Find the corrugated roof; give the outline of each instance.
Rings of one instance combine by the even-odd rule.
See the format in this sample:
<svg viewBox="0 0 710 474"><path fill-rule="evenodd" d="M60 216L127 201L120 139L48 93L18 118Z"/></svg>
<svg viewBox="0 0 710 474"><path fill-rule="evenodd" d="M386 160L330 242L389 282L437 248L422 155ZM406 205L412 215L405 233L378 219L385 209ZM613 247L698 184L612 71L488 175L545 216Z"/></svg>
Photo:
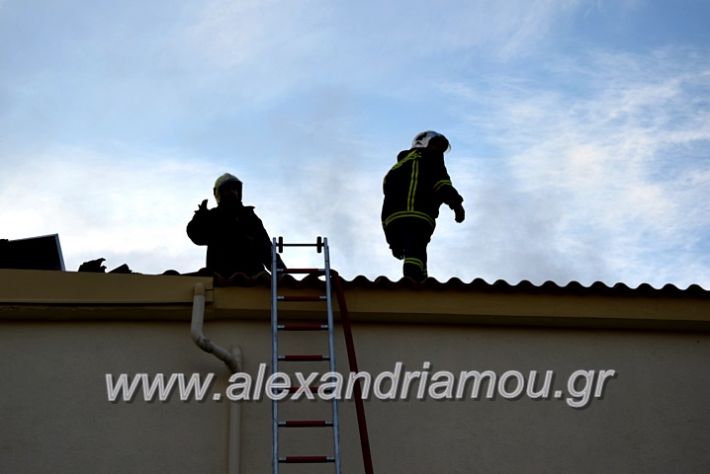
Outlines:
<svg viewBox="0 0 710 474"><path fill-rule="evenodd" d="M573 280L563 286L550 280L538 285L526 280L513 284L503 280L498 280L492 283L480 278L465 282L455 277L443 282L431 277L420 283L408 278L392 281L384 275L371 280L361 274L351 280L343 279L345 289L352 288L394 290L400 289L415 290L421 289L439 291L469 291L503 293L561 294L570 295L648 296L671 297L696 297L705 298L710 297L710 292L695 283L684 289L669 283L658 289L646 282L634 288L620 282L610 286L602 282L596 282L587 286ZM252 278L242 274L238 274L230 280L215 279L215 286L268 286L272 283L270 275L264 273ZM311 275L299 280L290 275L284 275L279 285L295 288L308 288L322 285L317 276Z"/></svg>
<svg viewBox="0 0 710 474"><path fill-rule="evenodd" d="M710 330L710 292L696 285L681 289L673 285L655 288L647 284L632 288L623 284L609 285L598 283L586 286L574 281L565 285L549 282L539 285L524 281L514 284L501 280L490 283L481 278L465 282L457 278L442 282L432 278L420 283L407 279L393 281L383 276L371 280L364 276L357 276L343 283L352 321L396 323L461 324L681 330ZM32 270L0 270L0 319L31 320L187 320L198 284L204 288L211 318L230 320L234 319L269 320L271 276L265 273L253 279L240 274L230 281L198 276L82 273ZM286 274L278 286L285 296L322 294L323 282L316 275L298 279ZM323 311L318 302L284 306L281 315L294 320L312 318Z"/></svg>

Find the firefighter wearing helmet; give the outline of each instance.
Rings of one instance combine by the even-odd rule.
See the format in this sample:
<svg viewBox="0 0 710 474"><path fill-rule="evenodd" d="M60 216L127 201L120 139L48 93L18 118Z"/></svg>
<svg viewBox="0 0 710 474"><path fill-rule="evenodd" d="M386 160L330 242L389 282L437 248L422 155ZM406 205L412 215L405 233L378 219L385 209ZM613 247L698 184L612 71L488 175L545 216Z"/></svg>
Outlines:
<svg viewBox="0 0 710 474"><path fill-rule="evenodd" d="M253 206L244 206L242 202L242 182L234 176L226 172L216 180L213 191L217 204L217 208L207 209L207 199L203 200L187 227L187 234L196 245L207 245L206 272L227 279L232 279L237 273L252 277L271 268L271 241L261 221L255 213ZM284 268L283 261L278 257L278 268Z"/></svg>
<svg viewBox="0 0 710 474"><path fill-rule="evenodd" d="M426 248L434 231L441 204L447 204L454 212L456 222L463 222L466 214L462 205L463 199L453 185L445 167L444 154L451 149L448 139L443 135L434 131L425 131L416 135L410 149L402 151L397 155L397 162L385 176L383 184L384 199L381 217L385 236L394 256L403 261L403 275L422 282L427 276L427 257Z"/></svg>

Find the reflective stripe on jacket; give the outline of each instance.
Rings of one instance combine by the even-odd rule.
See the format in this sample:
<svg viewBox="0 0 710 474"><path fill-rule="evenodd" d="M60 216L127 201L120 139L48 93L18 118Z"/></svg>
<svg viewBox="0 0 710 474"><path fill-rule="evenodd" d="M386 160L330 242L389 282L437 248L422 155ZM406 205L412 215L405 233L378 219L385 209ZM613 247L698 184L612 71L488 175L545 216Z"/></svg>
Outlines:
<svg viewBox="0 0 710 474"><path fill-rule="evenodd" d="M383 184L384 200L381 218L384 229L394 221L402 218L419 219L427 222L433 229L439 212L439 207L443 202L452 207L461 203L463 199L453 186L445 166L443 154L426 148L416 148L399 152L398 161L389 171L385 177Z"/></svg>

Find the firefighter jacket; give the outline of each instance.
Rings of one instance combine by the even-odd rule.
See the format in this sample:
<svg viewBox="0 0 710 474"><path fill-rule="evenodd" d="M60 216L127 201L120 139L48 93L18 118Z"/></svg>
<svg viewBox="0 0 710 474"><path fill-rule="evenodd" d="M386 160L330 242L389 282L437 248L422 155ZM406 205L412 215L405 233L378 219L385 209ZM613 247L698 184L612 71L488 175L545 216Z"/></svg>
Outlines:
<svg viewBox="0 0 710 474"><path fill-rule="evenodd" d="M206 267L209 271L217 273L226 278L230 277L235 273L243 273L252 277L266 269L271 269L271 241L261 221L254 212L253 206L240 206L234 210L219 206L210 210L205 209L197 211L187 226L187 234L196 245L207 245ZM278 258L279 267L283 267L283 262Z"/></svg>
<svg viewBox="0 0 710 474"><path fill-rule="evenodd" d="M452 208L462 203L463 199L453 186L445 166L443 153L426 148L415 148L398 153L397 162L389 171L385 177L383 183L384 201L381 215L383 227L386 231L390 224L401 219L415 219L427 222L433 231L435 225L435 220L438 216L440 204L445 203Z"/></svg>

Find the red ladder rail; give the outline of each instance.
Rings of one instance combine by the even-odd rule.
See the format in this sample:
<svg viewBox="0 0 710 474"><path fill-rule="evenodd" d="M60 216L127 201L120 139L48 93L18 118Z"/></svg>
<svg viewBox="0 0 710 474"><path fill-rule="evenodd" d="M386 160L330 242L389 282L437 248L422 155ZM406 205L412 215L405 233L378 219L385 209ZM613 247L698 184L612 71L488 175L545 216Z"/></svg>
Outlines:
<svg viewBox="0 0 710 474"><path fill-rule="evenodd" d="M341 321L342 322L348 360L351 372L359 372L357 362L351 324L346 302L341 278L337 271L331 269L332 281L339 307ZM354 389L354 398L364 466L366 474L374 474L374 472L364 407L364 403L362 397L362 392L359 380L355 380Z"/></svg>

